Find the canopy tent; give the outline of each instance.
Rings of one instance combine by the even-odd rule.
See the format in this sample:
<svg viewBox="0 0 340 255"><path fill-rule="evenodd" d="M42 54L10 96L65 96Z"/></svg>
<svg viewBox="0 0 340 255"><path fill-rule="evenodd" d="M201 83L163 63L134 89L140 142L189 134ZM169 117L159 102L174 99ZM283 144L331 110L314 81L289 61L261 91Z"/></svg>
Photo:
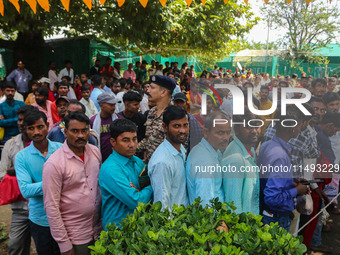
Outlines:
<svg viewBox="0 0 340 255"><path fill-rule="evenodd" d="M49 0L25 0L25 1L30 7L33 11L35 13L36 13L37 5L38 3L41 7L41 8L48 12L50 11ZM7 0L12 3L18 12L20 13L20 9L19 0ZM67 12L69 9L70 0L60 0L62 3ZM5 0L0 0L0 13L3 17L4 15L4 6L3 1ZM90 10L92 9L92 1L94 0L83 0L83 1ZM145 8L149 0L138 0L143 7ZM120 8L125 2L125 0L117 0L117 3ZM164 7L167 1L168 0L159 0L159 1L163 7ZM185 1L189 7L190 6L192 2L192 0L185 0ZM103 5L105 4L106 0L99 0L100 4ZM205 4L205 0L201 0L201 1L204 7ZM310 0L306 0L306 3L308 4L312 1ZM247 5L249 0L244 0L244 1ZM223 0L225 4L229 1L227 0ZM290 0L286 0L288 4L292 1ZM269 0L264 0L265 3L268 3Z"/></svg>

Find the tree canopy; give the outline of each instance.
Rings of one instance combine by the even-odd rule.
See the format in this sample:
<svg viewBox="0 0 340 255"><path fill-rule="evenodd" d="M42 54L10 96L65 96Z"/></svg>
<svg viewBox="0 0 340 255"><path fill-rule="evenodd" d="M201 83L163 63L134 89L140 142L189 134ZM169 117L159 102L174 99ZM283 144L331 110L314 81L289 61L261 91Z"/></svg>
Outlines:
<svg viewBox="0 0 340 255"><path fill-rule="evenodd" d="M291 57L291 59L308 59L312 60L318 49L325 47L336 39L339 34L340 28L340 22L339 18L340 10L336 5L332 5L323 0L314 0L307 4L305 0L292 0L289 5L286 1L270 1L264 8L262 12L266 17L267 20L270 19L274 27L288 33L283 33L279 41L281 48L288 49L289 53L286 57Z"/></svg>
<svg viewBox="0 0 340 255"><path fill-rule="evenodd" d="M92 10L88 9L82 1L71 1L68 13L59 1L50 1L50 12L44 11L39 5L35 15L26 2L20 0L21 14L17 12L13 5L7 1L4 2L6 11L3 17L0 17L0 29L6 40L0 40L0 47L11 47L12 42L7 39L20 36L34 38L32 34L39 34L43 36L51 35L62 32L67 36L83 36L106 40L115 45L139 54L153 53L183 55L195 55L201 58L216 60L223 57L229 53L238 49L241 45L240 40L259 20L251 11L250 6L243 3L232 0L224 4L223 1L207 0L205 6L198 0L193 1L190 7L182 0L176 0L168 1L164 8L158 1L150 1L145 9L138 1L126 1L122 7L118 7L116 1L108 0L104 6L100 5L98 1L93 2Z"/></svg>

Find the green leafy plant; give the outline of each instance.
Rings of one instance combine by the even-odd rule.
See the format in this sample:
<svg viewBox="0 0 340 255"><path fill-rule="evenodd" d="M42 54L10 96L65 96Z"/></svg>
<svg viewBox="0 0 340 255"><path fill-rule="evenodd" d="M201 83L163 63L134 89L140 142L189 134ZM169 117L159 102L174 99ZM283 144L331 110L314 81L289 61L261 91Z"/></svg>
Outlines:
<svg viewBox="0 0 340 255"><path fill-rule="evenodd" d="M5 230L5 226L1 225L0 226L0 242L5 241L8 237L8 235L6 231Z"/></svg>
<svg viewBox="0 0 340 255"><path fill-rule="evenodd" d="M108 231L101 233L100 239L96 241L95 245L90 247L92 250L91 254L113 254L117 255L130 254L147 254L151 255L162 254L166 255L179 254L268 254L302 254L306 251L306 247L302 243L301 237L297 238L294 237L284 229L279 227L278 224L265 225L261 222L262 216L246 213L236 214L233 204L219 202L218 199L211 200L211 205L204 207L200 204L201 200L197 198L194 204L186 207L174 205L172 210L161 211L162 207L160 201L152 205L144 204L140 204L134 212L121 221L121 230L114 223L107 226Z"/></svg>

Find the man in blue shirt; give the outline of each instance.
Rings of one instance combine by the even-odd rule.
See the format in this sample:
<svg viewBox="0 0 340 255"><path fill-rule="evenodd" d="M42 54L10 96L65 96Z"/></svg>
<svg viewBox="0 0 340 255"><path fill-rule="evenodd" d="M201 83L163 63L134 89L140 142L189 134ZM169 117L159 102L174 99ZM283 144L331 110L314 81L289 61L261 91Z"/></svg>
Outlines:
<svg viewBox="0 0 340 255"><path fill-rule="evenodd" d="M102 165L99 176L99 184L102 196L102 217L104 231L109 223L114 223L119 226L121 222L128 214L133 212L138 205L138 202L148 203L150 201L152 194L152 190L151 185L141 189L139 182L139 177L145 166L142 160L135 156L134 156L137 146L137 127L132 121L125 119L117 119L110 124L110 132L111 136L110 141L113 147L113 152Z"/></svg>
<svg viewBox="0 0 340 255"><path fill-rule="evenodd" d="M21 61L19 61L17 65L18 68L12 71L7 77L7 81L11 81L14 79L15 82L17 86L18 92L19 92L26 98L29 91L28 86L28 82L32 79L32 75L31 74L25 67L24 63Z"/></svg>
<svg viewBox="0 0 340 255"><path fill-rule="evenodd" d="M261 171L260 189L261 193L260 198L260 211L263 215L263 224L270 224L270 222L278 222L279 226L284 228L289 231L291 220L293 216L292 212L294 209L294 198L298 195L302 195L307 193L308 189L306 185L302 185L299 181L293 179L293 169L290 157L291 153L291 148L288 142L291 139L297 137L301 130L303 115L295 105L293 105L287 108L287 115L280 117L276 125L276 135L273 136L272 140L266 142L261 146L259 154L258 165ZM289 125L293 126L294 122L289 124L287 120L284 127L281 122L286 119L293 119L298 123L293 127L287 127Z"/></svg>
<svg viewBox="0 0 340 255"><path fill-rule="evenodd" d="M102 81L102 77L99 75L94 75L92 78L92 80L93 90L92 90L90 98L94 103L97 108L98 111L101 111L100 106L97 100L98 96L104 92L101 88Z"/></svg>
<svg viewBox="0 0 340 255"><path fill-rule="evenodd" d="M166 108L163 115L163 128L167 138L157 147L150 160L148 166L148 171L150 178L154 196L153 202L161 201L163 210L167 208L171 209L174 204L188 206L188 198L186 186L185 171L185 167L186 151L183 145L187 140L189 132L189 123L186 110L178 106L171 105Z"/></svg>
<svg viewBox="0 0 340 255"><path fill-rule="evenodd" d="M24 119L25 130L28 136L33 141L30 145L18 153L15 158L15 168L20 190L24 198L29 199L29 211L30 229L38 254L60 254L58 246L51 234L43 202L42 175L43 165L53 152L63 145L60 143L52 142L47 139L48 129L47 117L44 113L37 110L35 110L25 116Z"/></svg>
<svg viewBox="0 0 340 255"><path fill-rule="evenodd" d="M17 124L18 117L17 115L17 111L20 107L25 105L25 103L21 101L14 100L14 95L16 91L16 88L13 82L5 82L3 89L4 93L6 96L6 101L1 104L0 105L0 127L4 127L4 137L2 143L3 144L5 144L7 140L19 134L19 130Z"/></svg>
<svg viewBox="0 0 340 255"><path fill-rule="evenodd" d="M235 171L231 171L223 172L223 186L225 201L230 202L234 202L234 204L237 208L235 213L250 212L257 215L259 214L259 198L260 188L258 174L258 168L255 162L256 160L256 154L253 146L257 143L261 130L258 123L252 122L256 126L251 126L247 123L251 120L259 118L252 113L246 106L244 115L234 115L233 119L233 123L241 123L244 121L245 125L241 124L234 124L234 130L235 134L234 139L229 145L223 155L222 166L233 167Z"/></svg>
<svg viewBox="0 0 340 255"><path fill-rule="evenodd" d="M219 198L219 201L224 201L224 194L222 184L222 174L220 161L221 161L223 153L227 146L228 146L231 132L230 119L227 115L220 111L216 111L209 114L205 119L205 124L202 141L192 149L188 157L186 165L186 172L187 186L189 198L189 202L192 204L196 198L200 197L203 202L203 206L208 205L210 200L215 198ZM226 124L214 124L214 119L221 119L229 122Z"/></svg>

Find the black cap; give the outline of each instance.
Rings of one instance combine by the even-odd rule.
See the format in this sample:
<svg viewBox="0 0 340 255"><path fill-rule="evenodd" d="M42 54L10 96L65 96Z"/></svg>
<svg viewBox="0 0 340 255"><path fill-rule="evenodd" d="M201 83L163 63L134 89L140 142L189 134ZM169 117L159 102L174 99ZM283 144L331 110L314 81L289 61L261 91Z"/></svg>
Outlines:
<svg viewBox="0 0 340 255"><path fill-rule="evenodd" d="M181 92L177 93L173 96L173 101L180 100L184 102L187 102L188 100L185 94Z"/></svg>
<svg viewBox="0 0 340 255"><path fill-rule="evenodd" d="M155 75L150 77L150 82L158 85L168 89L171 91L172 91L176 88L176 84L174 80L171 78L167 76L159 75Z"/></svg>

